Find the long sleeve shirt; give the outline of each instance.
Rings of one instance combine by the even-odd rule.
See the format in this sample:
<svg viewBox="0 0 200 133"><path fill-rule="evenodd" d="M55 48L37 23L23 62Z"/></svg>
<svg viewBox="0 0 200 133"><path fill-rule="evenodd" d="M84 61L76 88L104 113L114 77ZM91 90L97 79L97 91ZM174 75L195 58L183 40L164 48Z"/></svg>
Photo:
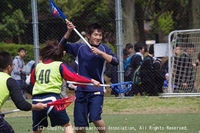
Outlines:
<svg viewBox="0 0 200 133"><path fill-rule="evenodd" d="M63 38L62 39L60 42L61 45L63 45L65 51L75 56L78 62L78 73L81 75L92 78L98 81L102 84L104 84L104 74L106 67L106 61L103 57L99 55L95 55L88 46L82 43L68 43L66 42L67 40ZM112 61L109 63L116 66L119 64L118 60L116 56L108 46L104 44L98 44L100 45L96 46L95 47L104 52L112 56ZM82 88L78 86L77 89L79 91L98 91L100 89L94 86L86 86L86 89L80 89ZM105 88L103 87L99 87L102 89L99 91L103 91L104 91Z"/></svg>
<svg viewBox="0 0 200 133"><path fill-rule="evenodd" d="M75 73L76 72L72 72L72 68L71 71L68 66L66 64L62 63L61 64L59 68L59 71L63 79L67 80L68 81L82 82L85 83L91 83L91 78L84 77ZM30 80L32 85L34 85L36 81L36 76L35 74L36 70L37 66L35 69L34 68L31 74ZM47 64L53 62L49 60L45 62L42 63Z"/></svg>
<svg viewBox="0 0 200 133"><path fill-rule="evenodd" d="M9 77L6 81L6 85L9 92L11 98L17 108L24 111L28 111L31 110L32 106L31 104L24 99L22 93L21 94L21 89L15 79L14 79L10 77L10 79ZM3 101L8 100L4 98L7 98L7 96L1 96L3 99L0 100ZM1 95L3 95L3 93L0 94Z"/></svg>
<svg viewBox="0 0 200 133"><path fill-rule="evenodd" d="M14 63L12 74L11 72L11 77L15 79L16 80L21 80L20 73L21 75L21 71L18 69L22 69L25 65L24 60L22 59L18 56L16 56L13 60L13 65Z"/></svg>

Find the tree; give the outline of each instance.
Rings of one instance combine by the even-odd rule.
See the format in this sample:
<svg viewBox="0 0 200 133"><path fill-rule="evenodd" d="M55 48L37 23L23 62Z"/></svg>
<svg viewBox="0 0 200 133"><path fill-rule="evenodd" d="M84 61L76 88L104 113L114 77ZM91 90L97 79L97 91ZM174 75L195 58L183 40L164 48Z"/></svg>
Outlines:
<svg viewBox="0 0 200 133"><path fill-rule="evenodd" d="M12 42L15 37L16 37L18 41L16 42L21 43L21 34L23 34L26 27L27 22L26 18L25 20L27 14L31 14L28 12L30 12L28 8L31 8L28 5L29 2L26 0L21 0L20 2L11 0L7 0L5 1L1 1L0 8L0 17L2 18L0 21L1 25L0 26L0 40L3 41L8 40L6 41Z"/></svg>
<svg viewBox="0 0 200 133"><path fill-rule="evenodd" d="M115 16L114 12L110 9L109 0L102 0L98 1L90 0L84 1L86 0L76 0L78 1L73 3L75 4L73 6L69 6L68 10L72 9L71 10L72 14L70 14L71 16L69 19L75 24L80 31L84 31L89 24L97 22L98 23L104 27L104 31L105 33L107 32L113 36L115 35ZM115 40L112 39L112 36L111 38L108 43L115 44ZM106 42L105 39L104 41ZM68 12L67 10L66 12Z"/></svg>
<svg viewBox="0 0 200 133"><path fill-rule="evenodd" d="M97 22L103 26L105 31L111 33L114 37L115 33L115 16L113 12L109 7L109 0L102 0L98 1L90 0L84 1L86 0L53 0L56 4L61 10L64 13L68 20L73 22L76 27L77 30L81 32L81 31L85 31L87 25L91 24L92 23ZM40 40L46 40L50 38L59 39L60 39L66 30L62 29L66 29L66 25L64 21L60 18L56 18L51 15L49 11L49 4L47 1L39 0L38 3L38 16L39 22L40 36L41 36ZM74 32L72 32L72 36L70 36L69 41L74 42L80 39L79 38ZM109 43L114 44L115 40L110 38ZM47 29L49 31L47 35L46 33ZM51 25L50 29L46 27L50 27Z"/></svg>
<svg viewBox="0 0 200 133"><path fill-rule="evenodd" d="M193 0L191 1L192 5L192 15L190 16L192 16L191 20L192 18L192 24L191 22L192 28L196 29L200 27L200 7L199 9L200 5L200 1L198 0Z"/></svg>
<svg viewBox="0 0 200 133"><path fill-rule="evenodd" d="M134 33L135 29L134 31L135 27L135 10L136 9L132 8L135 3L135 0L123 0L122 3L122 12L123 28L123 42L124 44L128 43L132 43L132 45L135 41L135 31Z"/></svg>
<svg viewBox="0 0 200 133"><path fill-rule="evenodd" d="M21 36L20 36L23 32L24 34L24 29L26 28L26 24L27 22L24 17L22 11L19 9L15 11L14 10L13 14L12 14L8 16L4 16L2 20L2 25L0 25L0 32L1 36L5 38L5 40L3 41L10 40L12 44L12 41L13 37L18 37L18 43L21 43Z"/></svg>
<svg viewBox="0 0 200 133"><path fill-rule="evenodd" d="M144 20L145 10L143 8L143 1L139 0L136 0L135 5L135 11L136 9L135 16L136 22L138 26L139 40L139 42L141 42L145 44L146 40L146 38L144 28L144 22L145 18Z"/></svg>

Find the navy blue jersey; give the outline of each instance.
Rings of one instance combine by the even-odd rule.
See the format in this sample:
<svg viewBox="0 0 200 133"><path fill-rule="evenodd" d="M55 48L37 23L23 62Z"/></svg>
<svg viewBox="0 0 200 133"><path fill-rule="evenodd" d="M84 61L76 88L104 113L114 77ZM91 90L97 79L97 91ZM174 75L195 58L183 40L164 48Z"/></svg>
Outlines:
<svg viewBox="0 0 200 133"><path fill-rule="evenodd" d="M82 43L64 43L66 44L61 43L64 47L64 49L66 52L71 54L75 56L78 62L78 74L85 76L89 78L92 78L98 81L102 84L104 84L104 72L106 68L106 60L100 55L95 55L87 45ZM100 50L108 54L113 56L114 59L115 57L115 63L114 61L113 65L118 65L118 61L116 56L108 46L104 44L100 44L96 47ZM86 86L85 88L81 88L79 85L77 88L77 90L82 91L103 91L104 89L104 87ZM112 60L111 63L112 65Z"/></svg>

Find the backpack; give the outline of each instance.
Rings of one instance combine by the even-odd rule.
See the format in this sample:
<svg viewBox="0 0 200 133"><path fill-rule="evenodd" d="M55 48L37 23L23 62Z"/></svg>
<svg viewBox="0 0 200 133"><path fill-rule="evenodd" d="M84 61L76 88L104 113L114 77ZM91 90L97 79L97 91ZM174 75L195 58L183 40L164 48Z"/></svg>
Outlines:
<svg viewBox="0 0 200 133"><path fill-rule="evenodd" d="M141 65L139 65L137 69L135 71L133 75L133 80L132 78L133 84L137 85L141 85L142 81L141 83L141 76L140 71Z"/></svg>
<svg viewBox="0 0 200 133"><path fill-rule="evenodd" d="M30 74L32 70L33 67L35 67L35 62L36 61L32 60L30 61L23 67L22 72L28 74Z"/></svg>
<svg viewBox="0 0 200 133"><path fill-rule="evenodd" d="M130 79L132 78L133 69L130 63L125 70L124 75L125 78ZM132 56L131 60L132 60L138 55L136 54ZM130 62L131 62L131 61L130 60Z"/></svg>
<svg viewBox="0 0 200 133"><path fill-rule="evenodd" d="M128 78L128 76L129 78L132 72L132 68L133 69L130 64L126 69L124 73L124 76Z"/></svg>
<svg viewBox="0 0 200 133"><path fill-rule="evenodd" d="M132 77L133 84L137 85L141 85L142 84L141 75L141 68L142 62L141 62L137 69L134 71L133 78ZM153 68L153 64L151 64L152 70ZM145 60L144 58L143 62Z"/></svg>

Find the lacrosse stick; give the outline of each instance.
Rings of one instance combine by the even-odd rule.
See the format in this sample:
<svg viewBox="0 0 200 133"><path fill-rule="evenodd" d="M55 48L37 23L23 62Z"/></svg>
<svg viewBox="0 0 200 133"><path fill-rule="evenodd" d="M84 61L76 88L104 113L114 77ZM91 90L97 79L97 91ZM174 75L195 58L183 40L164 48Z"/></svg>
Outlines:
<svg viewBox="0 0 200 133"><path fill-rule="evenodd" d="M68 97L56 100L57 101L50 102L44 105L48 106L46 107L53 106L57 111L61 111L68 107L76 98L75 96L68 96Z"/></svg>
<svg viewBox="0 0 200 133"><path fill-rule="evenodd" d="M132 87L132 81L128 81L126 82L117 83L111 84L100 84L100 86L105 87L109 87L114 90L118 93L125 93L129 91ZM71 81L67 81L67 83L71 83L77 85L93 85L95 84L89 83L83 83Z"/></svg>
<svg viewBox="0 0 200 133"><path fill-rule="evenodd" d="M8 114L18 112L22 110L16 109L13 110L7 111L0 113L1 114Z"/></svg>
<svg viewBox="0 0 200 133"><path fill-rule="evenodd" d="M44 104L44 106L48 106L46 107L53 106L57 111L61 111L68 107L76 98L75 96L71 96L64 98L56 100L57 101L50 102L46 104ZM13 113L21 111L22 110L16 109L8 111L7 111L0 113L1 114L6 114Z"/></svg>
<svg viewBox="0 0 200 133"><path fill-rule="evenodd" d="M91 46L87 41L76 29L77 28L73 28L73 29L83 41L87 44L90 49L91 47ZM67 21L69 20L65 19L66 22L69 22Z"/></svg>
<svg viewBox="0 0 200 133"><path fill-rule="evenodd" d="M50 9L51 11L54 16L61 16L67 23L68 21L68 19L66 17L58 7L53 1L54 0L49 0L50 4ZM73 28L73 29L83 41L87 44L90 49L91 47L91 46L85 39L76 29L77 28Z"/></svg>

